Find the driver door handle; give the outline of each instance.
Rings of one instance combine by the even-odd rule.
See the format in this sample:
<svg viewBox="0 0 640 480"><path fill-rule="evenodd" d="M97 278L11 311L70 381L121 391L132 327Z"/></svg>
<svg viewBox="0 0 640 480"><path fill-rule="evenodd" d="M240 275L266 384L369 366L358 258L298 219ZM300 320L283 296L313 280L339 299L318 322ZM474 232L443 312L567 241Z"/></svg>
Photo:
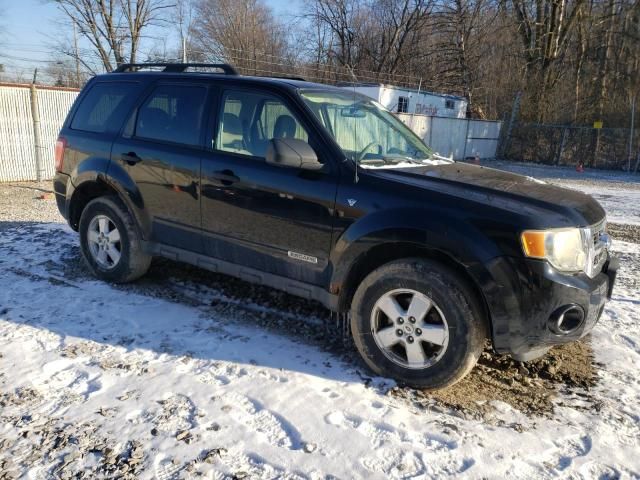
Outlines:
<svg viewBox="0 0 640 480"><path fill-rule="evenodd" d="M221 181L222 184L227 186L240 181L240 178L234 174L232 170L226 169L225 170L213 172L211 175L211 177Z"/></svg>
<svg viewBox="0 0 640 480"><path fill-rule="evenodd" d="M142 158L138 156L135 152L127 152L129 153L125 153L121 154L121 160L132 166L135 165L141 161L142 161Z"/></svg>

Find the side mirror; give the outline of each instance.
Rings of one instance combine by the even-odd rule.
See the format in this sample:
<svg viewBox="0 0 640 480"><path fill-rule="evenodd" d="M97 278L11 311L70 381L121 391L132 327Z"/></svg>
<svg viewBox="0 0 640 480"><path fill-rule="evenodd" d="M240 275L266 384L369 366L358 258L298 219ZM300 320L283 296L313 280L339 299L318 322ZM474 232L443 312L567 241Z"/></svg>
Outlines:
<svg viewBox="0 0 640 480"><path fill-rule="evenodd" d="M308 143L302 140L296 139L274 138L269 141L266 153L266 162L273 165L284 167L291 167L308 170L322 170L323 164L319 162L317 155Z"/></svg>

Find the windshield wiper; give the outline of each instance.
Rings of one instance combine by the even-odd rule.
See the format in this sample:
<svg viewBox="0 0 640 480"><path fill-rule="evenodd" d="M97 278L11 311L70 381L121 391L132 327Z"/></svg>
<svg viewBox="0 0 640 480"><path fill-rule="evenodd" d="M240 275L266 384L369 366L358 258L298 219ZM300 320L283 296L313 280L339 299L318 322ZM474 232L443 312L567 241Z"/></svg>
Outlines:
<svg viewBox="0 0 640 480"><path fill-rule="evenodd" d="M423 161L406 156L400 155L386 155L382 157L385 162L398 164L397 163L405 162L423 165Z"/></svg>

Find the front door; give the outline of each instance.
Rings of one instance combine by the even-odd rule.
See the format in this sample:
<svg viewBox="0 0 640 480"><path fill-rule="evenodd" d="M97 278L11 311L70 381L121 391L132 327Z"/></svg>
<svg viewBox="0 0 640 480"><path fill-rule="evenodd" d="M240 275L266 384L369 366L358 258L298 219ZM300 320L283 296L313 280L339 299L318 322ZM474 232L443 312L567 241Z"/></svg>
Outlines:
<svg viewBox="0 0 640 480"><path fill-rule="evenodd" d="M202 162L202 222L206 251L209 255L266 272L318 285L325 282L332 234L333 211L338 179L329 170L314 172L275 166L265 163L265 154L269 140L273 138L295 138L308 141L315 150L316 139L310 137L306 127L292 111L284 100L271 94L254 91L230 89L223 92L215 117L213 148Z"/></svg>
<svg viewBox="0 0 640 480"><path fill-rule="evenodd" d="M157 242L197 252L202 252L199 187L204 138L202 125L205 120L207 94L208 88L203 85L184 83L160 83L155 86L133 114L122 137L113 144L112 161L120 163L134 181L140 193L144 207L151 220L151 240Z"/></svg>

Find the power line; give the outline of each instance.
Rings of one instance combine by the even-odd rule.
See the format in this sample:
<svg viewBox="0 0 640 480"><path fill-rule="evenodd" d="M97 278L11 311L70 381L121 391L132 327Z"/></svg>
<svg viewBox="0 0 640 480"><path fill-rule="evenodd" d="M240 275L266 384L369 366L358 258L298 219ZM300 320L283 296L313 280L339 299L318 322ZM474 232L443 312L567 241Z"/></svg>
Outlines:
<svg viewBox="0 0 640 480"><path fill-rule="evenodd" d="M254 52L257 54L263 56L268 56L273 58L277 58L281 62L268 62L265 60L261 60L257 58L247 57L232 57L235 58L239 58L245 61L252 61L265 62L274 65L291 66L289 60L285 57L273 54L269 54L265 52ZM411 79L417 82L423 79L419 76L403 74L379 72L371 70L359 68L353 68L354 72L366 74L373 74L374 76L383 75L390 75L394 77ZM201 53L207 55L215 54L216 55L224 54L223 52L228 50L243 53L247 53L246 50L229 47L225 47L221 48L222 52L218 54L213 51L206 51L189 49L189 53ZM346 68L348 67L334 66L340 68Z"/></svg>

